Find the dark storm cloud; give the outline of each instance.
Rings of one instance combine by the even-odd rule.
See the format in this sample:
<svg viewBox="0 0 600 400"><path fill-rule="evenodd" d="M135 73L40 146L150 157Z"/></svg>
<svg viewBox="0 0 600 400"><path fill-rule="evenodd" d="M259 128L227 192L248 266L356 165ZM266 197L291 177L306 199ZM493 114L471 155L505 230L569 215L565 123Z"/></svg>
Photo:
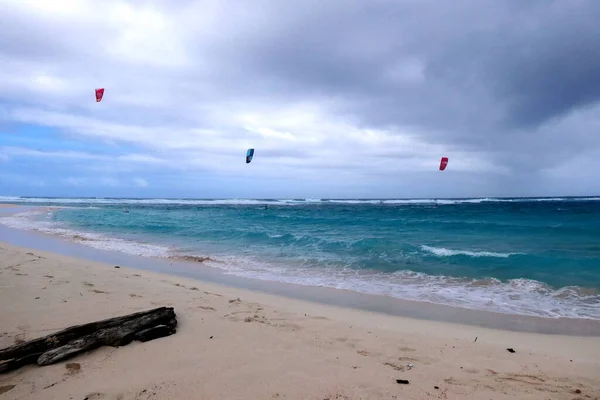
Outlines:
<svg viewBox="0 0 600 400"><path fill-rule="evenodd" d="M463 85L475 79L474 84L487 87L499 105L505 107L507 113L505 122L508 126L529 128L537 126L553 118L561 116L574 109L594 103L600 98L600 82L596 78L600 72L600 32L597 28L597 18L600 13L600 3L591 1L545 3L545 7L537 6L527 10L514 10L514 18L508 19L479 35L448 42L447 51L438 53L435 70L439 76L446 76ZM449 66L458 73L447 72ZM450 61L450 65L445 65L444 61Z"/></svg>
<svg viewBox="0 0 600 400"><path fill-rule="evenodd" d="M222 49L248 71L294 83L296 90L305 95L339 96L350 100L347 110L358 113L365 124L400 125L420 125L428 128L467 129L498 127L505 129L532 128L579 107L595 103L600 97L600 31L597 27L597 19L600 14L600 2L588 1L566 2L467 1L453 2L346 2L335 7L314 2L263 2L258 9L268 10L272 23L260 27ZM423 64L423 80L407 78L396 83L384 78L392 68L412 59Z"/></svg>

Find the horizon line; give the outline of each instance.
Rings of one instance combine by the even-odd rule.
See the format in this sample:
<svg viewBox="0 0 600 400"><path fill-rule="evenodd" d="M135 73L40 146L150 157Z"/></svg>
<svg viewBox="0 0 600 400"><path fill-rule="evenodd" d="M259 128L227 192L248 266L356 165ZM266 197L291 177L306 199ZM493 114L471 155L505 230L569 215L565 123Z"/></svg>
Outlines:
<svg viewBox="0 0 600 400"><path fill-rule="evenodd" d="M264 201L273 200L313 200L317 201L336 200L435 200L452 200L475 199L541 199L564 198L593 198L600 197L600 193L596 195L562 195L540 196L477 196L455 197L356 197L342 197L338 198L328 197L284 197L280 198L258 197L139 197L85 196L22 196L0 195L0 203L8 201L17 201L20 199L88 199L92 200L96 199L115 200L202 200L206 201L215 200L260 200Z"/></svg>

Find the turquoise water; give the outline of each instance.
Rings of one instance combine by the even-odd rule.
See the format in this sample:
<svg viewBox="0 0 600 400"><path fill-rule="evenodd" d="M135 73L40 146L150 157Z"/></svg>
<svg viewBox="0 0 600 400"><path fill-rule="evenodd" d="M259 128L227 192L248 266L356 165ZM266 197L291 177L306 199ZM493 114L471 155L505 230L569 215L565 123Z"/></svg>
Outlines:
<svg viewBox="0 0 600 400"><path fill-rule="evenodd" d="M232 274L260 279L347 289L362 292L501 312L554 317L566 316L600 319L600 198L528 199L372 200L158 200L122 199L40 199L0 198L1 201L66 207L49 212L31 213L5 218L1 222L14 227L39 230L68 237L94 247L156 257L201 256L211 258L206 264Z"/></svg>

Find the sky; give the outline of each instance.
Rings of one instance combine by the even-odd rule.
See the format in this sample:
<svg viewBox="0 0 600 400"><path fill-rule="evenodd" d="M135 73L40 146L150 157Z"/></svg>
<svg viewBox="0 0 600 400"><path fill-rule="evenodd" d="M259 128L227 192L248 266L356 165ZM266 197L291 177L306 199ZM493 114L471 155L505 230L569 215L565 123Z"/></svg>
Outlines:
<svg viewBox="0 0 600 400"><path fill-rule="evenodd" d="M250 0L149 0L0 0L0 196L198 197L203 198L369 198L600 195L600 137L600 2L595 0L459 0L451 2L443 0ZM95 102L94 88L106 88L102 102ZM437 169L443 155L450 159L446 171ZM246 165L246 149L255 148L254 160Z"/></svg>

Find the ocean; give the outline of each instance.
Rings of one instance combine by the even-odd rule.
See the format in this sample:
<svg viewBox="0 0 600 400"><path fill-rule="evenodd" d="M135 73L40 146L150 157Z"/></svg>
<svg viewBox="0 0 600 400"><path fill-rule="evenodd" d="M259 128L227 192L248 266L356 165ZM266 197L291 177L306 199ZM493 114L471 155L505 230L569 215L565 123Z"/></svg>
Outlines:
<svg viewBox="0 0 600 400"><path fill-rule="evenodd" d="M600 197L558 198L534 198L351 200L309 199L281 200L112 199L106 198L38 198L0 197L0 202L47 206L0 218L0 223L15 228L41 231L97 248L150 257L187 259L199 263L199 267L217 268L227 274L257 279L334 288L481 310L553 318L564 317L600 319Z"/></svg>

